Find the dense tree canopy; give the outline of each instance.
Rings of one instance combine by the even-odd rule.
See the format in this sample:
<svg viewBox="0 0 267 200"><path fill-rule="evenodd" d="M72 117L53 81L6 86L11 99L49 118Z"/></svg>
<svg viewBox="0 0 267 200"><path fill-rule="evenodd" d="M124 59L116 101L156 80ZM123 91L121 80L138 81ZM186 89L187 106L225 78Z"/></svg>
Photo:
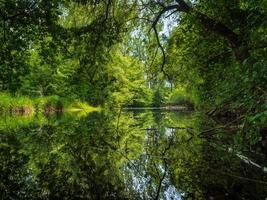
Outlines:
<svg viewBox="0 0 267 200"><path fill-rule="evenodd" d="M165 191L171 190L176 194L175 186L185 199L205 199L209 198L226 199L266 199L266 170L267 132L267 0L52 0L1 0L0 8L0 118L2 113L8 113L28 124L30 128L21 128L19 120L15 123L9 118L0 119L1 179L0 187L1 197L9 199L29 199L41 192L41 198L74 197L84 199L156 199L165 198ZM100 106L105 110L100 114L95 114L78 122L72 119L70 124L50 124L50 112L65 112L63 105L76 100L83 101L95 106ZM178 109L198 111L197 121L192 117L189 122L182 117L174 123L169 113L165 116L150 113L146 114L123 114L123 109L141 109L149 107L173 110ZM33 126L33 121L17 116L20 112L33 115L30 109L22 105L23 101L34 107L45 109L41 116ZM4 121L10 121L10 127L20 126L14 134L12 130L3 130ZM255 155L253 162L243 155L241 151ZM100 175L107 178L100 181ZM66 102L59 102L60 97ZM212 123L206 124L212 118ZM130 186L125 189L125 183ZM28 98L36 99L31 102ZM95 151L100 149L101 153Z"/></svg>

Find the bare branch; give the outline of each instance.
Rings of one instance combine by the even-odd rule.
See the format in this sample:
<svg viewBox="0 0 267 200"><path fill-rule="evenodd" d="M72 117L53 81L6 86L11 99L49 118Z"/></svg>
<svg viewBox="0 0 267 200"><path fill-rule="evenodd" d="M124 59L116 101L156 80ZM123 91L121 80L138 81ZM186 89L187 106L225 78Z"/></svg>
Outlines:
<svg viewBox="0 0 267 200"><path fill-rule="evenodd" d="M170 14L165 17L166 18L168 18L175 13L179 11L178 10L174 10L174 11L170 13Z"/></svg>
<svg viewBox="0 0 267 200"><path fill-rule="evenodd" d="M161 66L161 70L164 75L164 77L165 75L170 82L171 80L170 76L166 73L164 67L166 63L166 56L165 51L160 41L157 29L156 27L159 21L163 14L164 14L169 11L174 11L170 14L172 14L179 11L186 12L188 12L190 8L189 6L185 6L186 4L184 5L183 2L182 2L178 4L166 6L162 3L160 3L158 2L159 5L164 8L157 14L157 15L155 19L152 24L152 28L154 31L158 45L162 53L163 58ZM168 16L170 16L169 14Z"/></svg>
<svg viewBox="0 0 267 200"><path fill-rule="evenodd" d="M169 5L171 6L164 7L157 15L152 25L152 27L155 27L158 22L163 14L167 12L172 10L176 10L179 11L180 9L178 5Z"/></svg>
<svg viewBox="0 0 267 200"><path fill-rule="evenodd" d="M164 75L165 76L166 76L169 81L171 81L170 77L167 72L166 72L164 68L166 63L166 56L164 48L161 43L159 37L158 32L156 26L156 25L155 23L153 27L152 27L154 31L158 45L158 46L162 53L162 56L163 60L162 58L161 70Z"/></svg>

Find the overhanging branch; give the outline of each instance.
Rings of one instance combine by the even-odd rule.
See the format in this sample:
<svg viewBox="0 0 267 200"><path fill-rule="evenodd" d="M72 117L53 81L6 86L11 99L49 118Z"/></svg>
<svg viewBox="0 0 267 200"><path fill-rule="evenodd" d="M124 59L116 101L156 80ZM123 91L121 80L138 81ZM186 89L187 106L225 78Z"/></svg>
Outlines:
<svg viewBox="0 0 267 200"><path fill-rule="evenodd" d="M179 11L180 9L179 5L175 5L165 6L161 3L158 3L163 9L158 13L155 19L152 24L152 28L155 34L158 46L162 54L162 58L161 71L164 75L165 76L167 77L168 81L171 81L171 79L167 72L166 72L164 68L166 63L166 54L164 48L161 43L159 37L158 30L157 32L157 27L156 27L159 21L163 14L164 14L169 11L173 11L172 14L175 11Z"/></svg>

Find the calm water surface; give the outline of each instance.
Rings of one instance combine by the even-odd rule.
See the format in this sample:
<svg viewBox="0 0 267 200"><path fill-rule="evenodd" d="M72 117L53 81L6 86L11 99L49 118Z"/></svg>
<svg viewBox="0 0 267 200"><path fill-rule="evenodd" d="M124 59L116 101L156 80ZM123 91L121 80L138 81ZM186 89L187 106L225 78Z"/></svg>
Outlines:
<svg viewBox="0 0 267 200"><path fill-rule="evenodd" d="M212 129L213 123L205 119L197 113L185 113L152 111L125 112L115 113L102 111L98 113L92 113L85 117L75 117L66 115L43 118L37 116L33 119L21 118L1 117L0 124L0 199L123 199L163 199L169 200L192 199L267 199L267 167L265 155L260 147L246 147L237 135L229 132L223 134L207 130Z"/></svg>

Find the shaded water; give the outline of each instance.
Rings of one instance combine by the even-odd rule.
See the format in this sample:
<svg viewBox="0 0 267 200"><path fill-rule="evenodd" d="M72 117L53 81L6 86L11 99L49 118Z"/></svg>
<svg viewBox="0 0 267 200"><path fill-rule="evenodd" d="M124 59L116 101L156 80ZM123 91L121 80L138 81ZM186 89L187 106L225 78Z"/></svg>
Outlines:
<svg viewBox="0 0 267 200"><path fill-rule="evenodd" d="M47 119L37 119L27 122L11 123L9 118L5 120L0 120L0 177L0 199L168 199L263 199L267 198L266 157L258 148L252 149L242 144L237 137L228 133L205 136L200 135L201 130L207 130L213 125L197 113L186 113L153 111L141 111L113 113L103 111L93 113L83 118L77 118L70 116L54 116Z"/></svg>

